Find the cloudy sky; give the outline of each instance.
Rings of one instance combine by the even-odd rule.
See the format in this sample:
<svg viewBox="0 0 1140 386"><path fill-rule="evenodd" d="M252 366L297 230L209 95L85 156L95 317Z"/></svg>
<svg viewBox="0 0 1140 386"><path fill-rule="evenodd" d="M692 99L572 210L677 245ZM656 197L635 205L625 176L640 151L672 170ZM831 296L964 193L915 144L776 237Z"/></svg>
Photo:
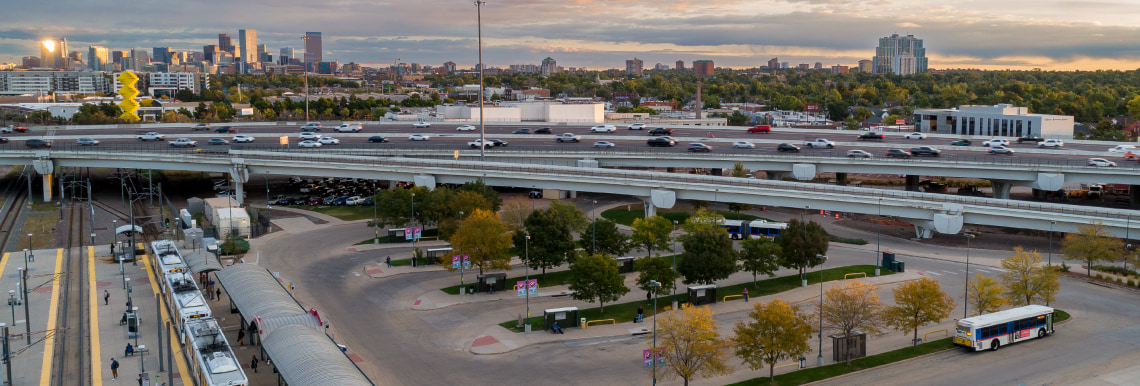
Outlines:
<svg viewBox="0 0 1140 386"><path fill-rule="evenodd" d="M489 66L536 64L549 55L562 66L601 69L624 67L624 60L639 57L649 66L709 58L718 66L755 67L774 57L791 63L855 64L874 55L877 39L895 33L923 38L931 68L1084 70L1140 68L1140 0L512 0L490 0L482 9L484 61ZM236 40L238 29L256 29L259 40L273 53L286 46L296 47L300 57L304 31L322 31L326 61L391 64L394 59L431 65L453 60L462 68L477 64L476 7L468 0L241 0L153 0L127 3L109 0L65 0L29 1L3 0L6 17L0 28L0 62L19 62L22 56L39 56L37 41L44 38L67 38L71 49L87 53L88 44L117 49L164 47L199 51L225 32Z"/></svg>

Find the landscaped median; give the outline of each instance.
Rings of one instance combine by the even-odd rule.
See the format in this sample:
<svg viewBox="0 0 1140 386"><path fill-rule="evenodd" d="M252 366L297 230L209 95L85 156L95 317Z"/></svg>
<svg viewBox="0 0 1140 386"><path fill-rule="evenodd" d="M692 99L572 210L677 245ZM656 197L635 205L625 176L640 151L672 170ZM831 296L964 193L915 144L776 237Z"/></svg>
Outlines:
<svg viewBox="0 0 1140 386"><path fill-rule="evenodd" d="M744 289L748 288L750 297L760 297L799 288L802 282L798 274L757 281L755 287L749 282L726 286L718 286L717 291L718 302L727 297L731 297L730 301L735 300L744 300L741 296ZM638 306L644 307L645 317L652 316L654 312L651 305L647 307L643 300L624 303L606 304L604 314L593 304L582 303L577 317L589 320L614 319L616 323L632 322L636 318ZM824 281L842 280L849 277L873 276L875 267L872 265L855 265L825 269L823 273ZM672 304L672 295L666 296L658 297L658 312L664 311ZM514 332L523 332L523 328L518 328L518 319L502 322L498 325ZM534 329L544 329L544 320L541 315L528 318ZM820 275L818 270L807 273L809 285L819 283ZM688 298L682 285L678 290L677 299L679 303L687 302ZM458 286L442 289L446 292L458 294ZM893 273L885 269L880 275L889 275ZM556 281L555 286L562 282ZM550 278L554 273L548 273ZM559 271L564 272L568 275L569 271ZM507 281L512 282L513 278Z"/></svg>

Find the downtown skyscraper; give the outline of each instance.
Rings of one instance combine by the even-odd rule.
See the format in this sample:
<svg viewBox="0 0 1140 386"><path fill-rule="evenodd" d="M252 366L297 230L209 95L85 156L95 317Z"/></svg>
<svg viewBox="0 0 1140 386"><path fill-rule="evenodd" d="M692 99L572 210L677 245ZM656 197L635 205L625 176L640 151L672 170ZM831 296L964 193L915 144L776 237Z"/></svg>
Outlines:
<svg viewBox="0 0 1140 386"><path fill-rule="evenodd" d="M237 61L244 63L254 63L258 62L257 51L257 35L256 30L249 30L244 29L239 30L238 45L237 49L239 50L237 57L241 59Z"/></svg>
<svg viewBox="0 0 1140 386"><path fill-rule="evenodd" d="M322 48L322 36L321 32L306 32L304 37L305 45L304 60L307 71L317 71L317 64L323 61Z"/></svg>
<svg viewBox="0 0 1140 386"><path fill-rule="evenodd" d="M911 35L901 36L893 33L890 37L879 38L879 43L872 61L873 72L880 74L910 75L927 72L928 64L922 39L918 39Z"/></svg>

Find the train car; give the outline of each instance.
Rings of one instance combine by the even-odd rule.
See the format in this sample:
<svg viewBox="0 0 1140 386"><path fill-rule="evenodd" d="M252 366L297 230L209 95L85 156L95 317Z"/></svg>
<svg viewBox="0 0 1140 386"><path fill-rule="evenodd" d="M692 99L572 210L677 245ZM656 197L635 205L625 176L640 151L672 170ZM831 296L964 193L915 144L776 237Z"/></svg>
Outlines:
<svg viewBox="0 0 1140 386"><path fill-rule="evenodd" d="M235 355L216 320L212 318L202 318L187 322L185 330L187 344L184 349L187 350L193 376L198 386L244 386L250 383L242 368L241 363Z"/></svg>
<svg viewBox="0 0 1140 386"><path fill-rule="evenodd" d="M156 261L159 267L160 275L177 272L187 272L187 266L173 240L158 240L151 242L152 250L156 257Z"/></svg>
<svg viewBox="0 0 1140 386"><path fill-rule="evenodd" d="M184 328L188 322L196 319L207 318L211 316L211 311L201 291L193 279L192 275L184 272L166 273L166 286L168 299L173 306L178 316L178 323L180 328Z"/></svg>

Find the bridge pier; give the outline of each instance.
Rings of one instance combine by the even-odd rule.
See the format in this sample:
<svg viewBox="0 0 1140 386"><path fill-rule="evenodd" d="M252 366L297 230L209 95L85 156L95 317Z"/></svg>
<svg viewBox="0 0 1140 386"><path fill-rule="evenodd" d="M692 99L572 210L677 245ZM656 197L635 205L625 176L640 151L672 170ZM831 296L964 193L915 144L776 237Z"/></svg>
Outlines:
<svg viewBox="0 0 1140 386"><path fill-rule="evenodd" d="M990 180L993 193L993 198L998 199L1009 199L1011 189L1013 185L1011 182L1006 181Z"/></svg>
<svg viewBox="0 0 1140 386"><path fill-rule="evenodd" d="M920 175L906 175L905 186L906 186L905 191L919 191L919 185Z"/></svg>
<svg viewBox="0 0 1140 386"><path fill-rule="evenodd" d="M656 215L656 206L653 204L651 199L643 200L644 205L644 214L646 218Z"/></svg>
<svg viewBox="0 0 1140 386"><path fill-rule="evenodd" d="M927 239L932 238L932 236L934 229L931 227L924 225L915 224L914 227L916 234L916 238L923 239Z"/></svg>
<svg viewBox="0 0 1140 386"><path fill-rule="evenodd" d="M837 185L842 186L844 186L848 185L848 173L835 173Z"/></svg>
<svg viewBox="0 0 1140 386"><path fill-rule="evenodd" d="M244 205L244 183L249 182L249 173L243 162L245 162L235 158L235 166L231 169L230 173L234 187L234 198L239 205Z"/></svg>
<svg viewBox="0 0 1140 386"><path fill-rule="evenodd" d="M51 202L53 197L52 184L52 176L54 172L54 163L52 159L48 158L50 154L49 152L37 150L36 153L37 159L32 164L34 171L42 176L43 190L43 202ZM31 175L29 175L29 195L31 192Z"/></svg>
<svg viewBox="0 0 1140 386"><path fill-rule="evenodd" d="M51 202L53 198L53 189L52 180L53 174L49 173L49 174L42 174L43 192L43 202Z"/></svg>

